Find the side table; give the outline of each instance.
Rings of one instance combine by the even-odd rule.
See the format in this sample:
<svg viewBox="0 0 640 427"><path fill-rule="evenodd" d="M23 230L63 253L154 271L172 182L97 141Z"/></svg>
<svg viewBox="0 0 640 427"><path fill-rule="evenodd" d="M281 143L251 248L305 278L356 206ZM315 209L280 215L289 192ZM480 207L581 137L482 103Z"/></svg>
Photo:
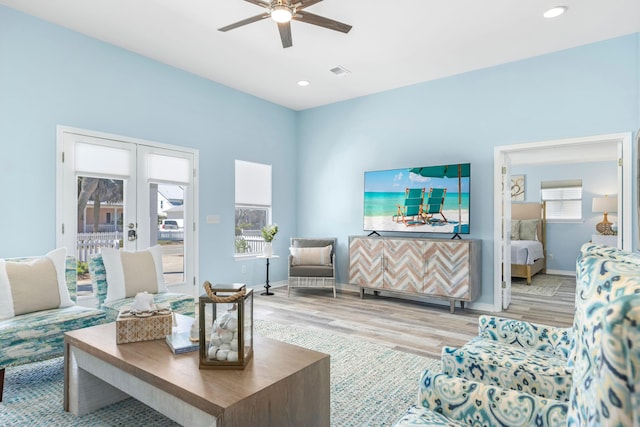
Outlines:
<svg viewBox="0 0 640 427"><path fill-rule="evenodd" d="M592 237L591 242L597 244L602 244L607 245L613 247L618 247L618 235L592 235Z"/></svg>
<svg viewBox="0 0 640 427"><path fill-rule="evenodd" d="M270 287L269 282L269 271L270 259L279 258L279 256L277 255L272 255L268 256L264 255L259 255L255 258L266 259L266 280L264 288L265 287L266 291L261 293L260 295L274 295L273 293L269 291Z"/></svg>

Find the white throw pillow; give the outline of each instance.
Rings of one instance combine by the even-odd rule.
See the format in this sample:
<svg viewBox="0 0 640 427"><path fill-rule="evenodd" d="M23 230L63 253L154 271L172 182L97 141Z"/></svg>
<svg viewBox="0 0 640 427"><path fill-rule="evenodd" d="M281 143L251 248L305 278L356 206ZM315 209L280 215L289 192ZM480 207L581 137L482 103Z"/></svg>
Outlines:
<svg viewBox="0 0 640 427"><path fill-rule="evenodd" d="M293 257L292 265L331 265L331 253L332 245L328 245L324 247L290 247L290 252Z"/></svg>
<svg viewBox="0 0 640 427"><path fill-rule="evenodd" d="M161 250L160 246L156 245L143 251L131 252L122 251L112 248L103 248L101 252L106 274L107 288L106 303L130 297L134 297L137 293L146 291L152 294L168 292L164 282Z"/></svg>
<svg viewBox="0 0 640 427"><path fill-rule="evenodd" d="M23 261L8 261L0 258L0 319L6 319L22 314L50 309L68 307L74 305L69 295L66 282L66 248L60 248L46 254L42 257L33 258Z"/></svg>

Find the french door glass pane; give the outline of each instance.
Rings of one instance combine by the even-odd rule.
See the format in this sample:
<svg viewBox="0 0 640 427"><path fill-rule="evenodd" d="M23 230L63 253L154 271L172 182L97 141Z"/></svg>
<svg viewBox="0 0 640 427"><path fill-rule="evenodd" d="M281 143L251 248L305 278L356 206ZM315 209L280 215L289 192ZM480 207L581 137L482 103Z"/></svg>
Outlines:
<svg viewBox="0 0 640 427"><path fill-rule="evenodd" d="M101 247L110 247L117 248L121 247L123 235L124 191L125 181L118 179L104 178L85 176L77 176L77 206L76 253L78 264L78 294L88 293L92 291L91 283L88 273L88 264L89 257L100 252Z"/></svg>
<svg viewBox="0 0 640 427"><path fill-rule="evenodd" d="M185 232L184 228L185 216L184 208L185 190L184 185L170 184L159 184L151 183L150 188L150 211L154 217L149 221L150 227L149 233L152 244L158 243L162 249L162 255L164 278L166 284L175 284L185 282L185 255L184 240Z"/></svg>

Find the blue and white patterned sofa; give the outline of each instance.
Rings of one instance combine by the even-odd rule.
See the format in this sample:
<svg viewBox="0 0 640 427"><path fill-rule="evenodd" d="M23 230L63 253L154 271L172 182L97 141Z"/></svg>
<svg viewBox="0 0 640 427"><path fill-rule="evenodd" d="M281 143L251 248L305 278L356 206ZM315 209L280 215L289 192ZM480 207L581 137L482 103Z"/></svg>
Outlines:
<svg viewBox="0 0 640 427"><path fill-rule="evenodd" d="M119 299L114 301L106 302L108 284L106 271L101 253L89 259L89 270L92 282L98 301L98 307L106 312L108 321L115 321L121 308L134 302L134 297ZM195 297L186 294L166 292L153 294L155 304L169 305L174 312L195 318Z"/></svg>
<svg viewBox="0 0 640 427"><path fill-rule="evenodd" d="M411 408L395 426L565 426L640 427L640 256L599 245L586 244L582 248L577 263L576 305L568 365L572 370L572 381L569 403L439 373L425 372L422 377L418 404Z"/></svg>
<svg viewBox="0 0 640 427"><path fill-rule="evenodd" d="M45 310L24 314L0 321L0 402L2 398L2 393L5 368L62 356L64 352L64 332L104 323L107 316L104 311L75 305L68 307ZM66 282L71 300L76 302L76 259L72 257L67 257L65 268ZM26 261L31 258L21 258L19 259L10 259L7 261Z"/></svg>

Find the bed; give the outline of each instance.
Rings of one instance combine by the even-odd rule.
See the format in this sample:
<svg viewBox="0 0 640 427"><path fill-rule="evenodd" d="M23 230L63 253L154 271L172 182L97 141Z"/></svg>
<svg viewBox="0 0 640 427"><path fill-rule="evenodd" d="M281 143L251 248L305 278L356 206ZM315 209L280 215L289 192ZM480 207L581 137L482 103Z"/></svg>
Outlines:
<svg viewBox="0 0 640 427"><path fill-rule="evenodd" d="M518 278L525 278L528 286L532 281L532 277L539 272L546 273L546 208L545 203L512 203L511 209L512 213L511 263L511 276Z"/></svg>

